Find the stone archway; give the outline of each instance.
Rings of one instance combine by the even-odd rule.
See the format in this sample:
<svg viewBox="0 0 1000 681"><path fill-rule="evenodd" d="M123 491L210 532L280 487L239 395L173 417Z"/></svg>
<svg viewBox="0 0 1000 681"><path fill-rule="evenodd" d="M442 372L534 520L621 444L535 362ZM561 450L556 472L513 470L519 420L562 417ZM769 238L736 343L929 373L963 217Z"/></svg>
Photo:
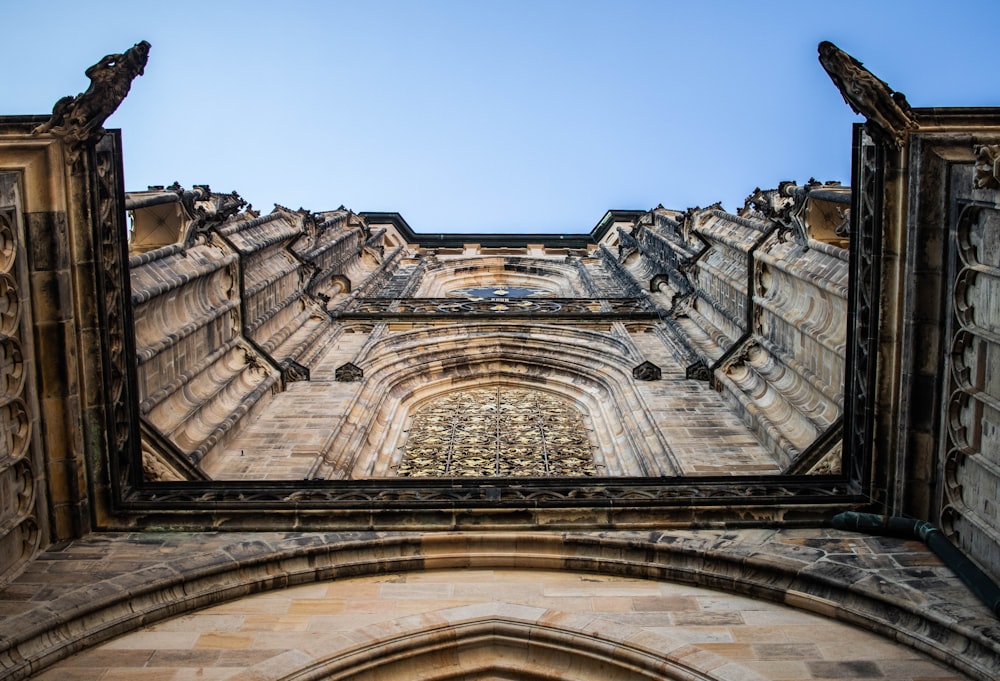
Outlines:
<svg viewBox="0 0 1000 681"><path fill-rule="evenodd" d="M889 681L963 681L915 652L864 630L780 605L700 587L639 578L526 567L522 569L457 568L396 573L313 583L239 599L134 631L52 669L37 681L56 681L61 678L200 678L233 681L448 681L515 679L565 681L763 681L771 679L880 678Z"/></svg>
<svg viewBox="0 0 1000 681"><path fill-rule="evenodd" d="M544 391L574 403L587 416L594 433L595 459L607 475L655 476L676 474L679 469L671 448L658 429L641 393L633 388L632 369L641 359L630 345L614 335L591 329L557 328L529 321L485 322L473 330L457 325L394 332L369 344L358 359L365 372L365 384L360 387L344 423L325 449L319 475L328 478L393 477L391 466L400 460L399 450L405 439L405 415L412 414L417 406L457 390L498 384Z"/></svg>
<svg viewBox="0 0 1000 681"><path fill-rule="evenodd" d="M598 618L587 621L589 630L545 621L552 614L546 609L493 601L479 606L450 608L435 613L431 624L427 616L403 617L388 626L368 626L355 633L360 642L349 650L334 654L274 678L278 681L455 681L512 679L534 681L561 679L567 681L711 681L764 681L768 679L746 666L705 649L642 628ZM261 674L252 668L229 681L257 681Z"/></svg>
<svg viewBox="0 0 1000 681"><path fill-rule="evenodd" d="M544 626L594 639L593 645L615 650L623 635L629 644L694 668L711 652L715 661L728 657L734 675L724 676L719 665L706 670L727 680L748 678L739 667L751 652L764 660L763 667L806 668L802 655L814 655L811 671L791 678L844 675L851 668L874 668L873 660L890 660L885 679L962 678L958 672L938 667L917 649L982 681L994 678L997 655L969 623L990 615L945 566L933 563L916 543L824 530L685 531L574 533L206 533L197 536L162 533L96 535L52 552L63 573L76 575L79 582L40 582L34 609L0 620L0 640L8 645L0 667L11 678L56 681L72 666L86 671L80 677L95 678L95 667L122 667L108 678L141 678L133 671L162 665L175 670L185 660L202 669L210 661L228 680L238 667L256 667L257 678L279 678L365 648L377 654L376 641L462 623L511 621L533 632ZM899 559L895 571L884 561L842 561L837 556L857 558L875 547ZM153 647L149 626L168 633L166 646ZM822 643L825 651L785 645L796 641ZM503 672L495 665L475 671L481 679ZM915 563L929 578L911 582ZM304 651L306 631L321 634ZM701 630L700 644L690 636L691 628ZM632 636L628 627L647 629ZM252 659L255 648L269 649ZM934 589L920 588L929 579Z"/></svg>

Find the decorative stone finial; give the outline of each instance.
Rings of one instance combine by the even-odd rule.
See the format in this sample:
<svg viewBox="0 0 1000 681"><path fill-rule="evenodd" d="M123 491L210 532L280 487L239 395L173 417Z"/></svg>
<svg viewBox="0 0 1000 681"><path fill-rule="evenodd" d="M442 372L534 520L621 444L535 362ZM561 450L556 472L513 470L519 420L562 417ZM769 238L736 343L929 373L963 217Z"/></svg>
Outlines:
<svg viewBox="0 0 1000 681"><path fill-rule="evenodd" d="M83 145L104 133L103 124L118 107L127 95L135 77L143 74L151 44L142 40L122 54L107 55L85 72L91 83L87 91L74 97L64 97L55 104L52 115L48 121L33 130L33 134L51 133L63 141L69 149L70 163L76 160Z"/></svg>
<svg viewBox="0 0 1000 681"><path fill-rule="evenodd" d="M824 41L818 45L819 60L852 110L866 117L869 130L874 136L890 143L898 149L903 147L907 131L917 128L916 118L904 95L894 91L883 81L864 68L863 64L830 42Z"/></svg>

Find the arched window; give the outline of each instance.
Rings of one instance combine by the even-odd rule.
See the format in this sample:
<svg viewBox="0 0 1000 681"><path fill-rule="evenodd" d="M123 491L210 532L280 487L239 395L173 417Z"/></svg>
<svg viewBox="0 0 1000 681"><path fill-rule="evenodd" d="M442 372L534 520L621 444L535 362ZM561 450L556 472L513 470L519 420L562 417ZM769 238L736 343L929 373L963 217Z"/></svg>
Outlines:
<svg viewBox="0 0 1000 681"><path fill-rule="evenodd" d="M589 435L580 412L567 401L544 391L495 385L489 388L477 388L448 393L422 406L413 416L405 449L397 474L406 477L523 477L595 475Z"/></svg>

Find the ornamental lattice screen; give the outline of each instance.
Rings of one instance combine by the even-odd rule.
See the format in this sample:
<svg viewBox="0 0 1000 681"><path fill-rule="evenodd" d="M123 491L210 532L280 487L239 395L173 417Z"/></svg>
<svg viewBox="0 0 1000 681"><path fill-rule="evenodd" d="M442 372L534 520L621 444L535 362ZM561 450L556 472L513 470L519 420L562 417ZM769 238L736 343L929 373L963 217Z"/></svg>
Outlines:
<svg viewBox="0 0 1000 681"><path fill-rule="evenodd" d="M403 458L396 474L402 477L526 477L595 475L590 439L581 413L569 402L543 391L503 386L452 392L437 398L420 408L413 416Z"/></svg>

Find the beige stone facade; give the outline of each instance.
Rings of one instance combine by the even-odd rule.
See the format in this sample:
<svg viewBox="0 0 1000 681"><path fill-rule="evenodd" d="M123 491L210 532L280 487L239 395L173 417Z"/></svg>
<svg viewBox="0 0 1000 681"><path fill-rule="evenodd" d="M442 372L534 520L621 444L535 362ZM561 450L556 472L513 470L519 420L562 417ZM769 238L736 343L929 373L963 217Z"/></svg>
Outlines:
<svg viewBox="0 0 1000 681"><path fill-rule="evenodd" d="M432 247L399 219L365 215L293 213L280 207L268 216L218 210L230 197L177 187L130 194L133 253L149 246L144 227L166 206L193 201L194 209L176 217L177 242L131 256L137 334L141 416L171 450L159 456L147 445L148 469L164 471L180 457L210 479L349 479L394 477L407 451L409 425L422 406L472 388L520 390L563 400L577 411L590 435L578 445L593 475L644 477L836 471L840 464L836 438L842 413L847 293L847 254L843 239L828 236L848 221L850 192L841 186L783 186L780 191L758 192L737 215L716 208L612 214L572 249L512 236L493 246ZM474 438L441 449L478 461L485 457L507 476L531 475L534 469L516 464L555 444L520 447ZM342 366L359 372L352 381L337 377Z"/></svg>
<svg viewBox="0 0 1000 681"><path fill-rule="evenodd" d="M295 587L209 608L131 633L54 667L39 679L105 679L182 678L229 679L278 678L306 667L311 673L340 674L354 666L367 667L351 679L409 679L448 675L478 678L570 677L577 679L628 679L664 676L757 679L869 678L958 680L962 677L917 652L855 627L785 606L679 583L548 570L466 569L390 574ZM372 649L386 651L372 657Z"/></svg>
<svg viewBox="0 0 1000 681"><path fill-rule="evenodd" d="M998 488L998 236L1000 112L983 109L909 109L882 83L824 42L820 59L847 98L870 122L855 129L853 187L813 183L754 191L738 212L709 208L609 211L590 232L564 235L420 235L397 214L275 209L267 215L204 185L124 192L119 134L101 129L150 49L142 42L116 60L128 81L61 101L54 115L0 119L0 253L3 443L0 447L0 677L7 679L683 679L994 679L1000 665ZM839 511L866 511L897 517L863 535Z"/></svg>

